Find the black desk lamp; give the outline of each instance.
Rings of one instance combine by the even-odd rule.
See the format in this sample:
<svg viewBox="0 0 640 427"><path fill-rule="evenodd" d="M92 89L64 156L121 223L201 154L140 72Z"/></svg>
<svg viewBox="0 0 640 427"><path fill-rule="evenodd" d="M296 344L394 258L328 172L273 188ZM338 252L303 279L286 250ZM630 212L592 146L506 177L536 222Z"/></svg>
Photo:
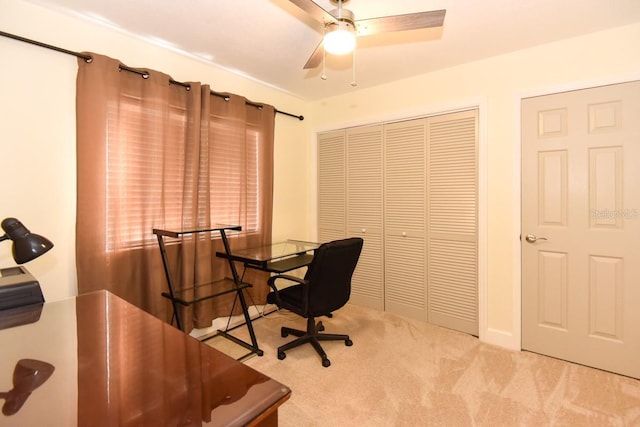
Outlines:
<svg viewBox="0 0 640 427"><path fill-rule="evenodd" d="M52 242L40 235L32 233L18 220L14 218L5 218L1 224L1 228L7 233L3 236L0 236L0 241L11 239L13 243L12 251L14 260L19 264L23 264L36 258L48 251L53 247Z"/></svg>
<svg viewBox="0 0 640 427"><path fill-rule="evenodd" d="M39 284L35 279L22 265L10 268L0 269L0 329L36 321L39 319L40 311L44 298ZM6 234L0 237L0 242L8 239L13 241L12 253L16 263L21 264L31 261L49 250L54 246L49 240L42 236L30 232L21 222L14 218L5 218L0 225ZM33 308L25 310L26 306Z"/></svg>
<svg viewBox="0 0 640 427"><path fill-rule="evenodd" d="M0 269L0 329L31 323L39 320L44 299L39 284L23 266ZM23 405L32 392L46 381L53 374L54 366L46 362L32 359L22 359L15 366L13 376L13 389L7 392L0 392L0 398L6 399L1 412L6 416L14 415ZM0 225L6 234L0 237L0 242L9 239L13 241L12 254L16 263L23 264L36 258L53 248L52 242L42 236L30 232L21 222L14 218L5 218Z"/></svg>

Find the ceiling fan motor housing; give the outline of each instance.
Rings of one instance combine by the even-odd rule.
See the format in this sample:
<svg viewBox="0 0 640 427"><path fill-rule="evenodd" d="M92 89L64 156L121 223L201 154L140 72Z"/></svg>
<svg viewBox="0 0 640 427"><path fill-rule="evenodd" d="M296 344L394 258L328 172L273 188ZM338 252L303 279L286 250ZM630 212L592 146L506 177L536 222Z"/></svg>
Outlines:
<svg viewBox="0 0 640 427"><path fill-rule="evenodd" d="M348 23L355 27L354 23L355 19L355 16L353 12L347 9L341 8L343 9L334 9L329 12L335 19L339 21Z"/></svg>

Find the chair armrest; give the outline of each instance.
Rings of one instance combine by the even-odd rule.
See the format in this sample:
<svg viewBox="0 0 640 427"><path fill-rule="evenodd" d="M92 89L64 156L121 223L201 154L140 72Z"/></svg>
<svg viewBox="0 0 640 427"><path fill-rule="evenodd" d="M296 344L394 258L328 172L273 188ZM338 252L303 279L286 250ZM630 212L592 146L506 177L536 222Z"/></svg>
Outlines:
<svg viewBox="0 0 640 427"><path fill-rule="evenodd" d="M276 280L286 280L298 283L299 284L308 286L309 282L303 279L292 275L281 274L279 275L272 276L268 279L267 283L275 292L279 291L275 285Z"/></svg>
<svg viewBox="0 0 640 427"><path fill-rule="evenodd" d="M267 284L273 291L275 295L276 301L278 301L278 306L280 301L279 290L276 286L276 281L283 280L296 283L302 285L304 289L303 295L304 309L305 313L308 308L308 288L310 284L308 280L303 279L296 276L284 274L280 274L278 275L272 276L268 279Z"/></svg>

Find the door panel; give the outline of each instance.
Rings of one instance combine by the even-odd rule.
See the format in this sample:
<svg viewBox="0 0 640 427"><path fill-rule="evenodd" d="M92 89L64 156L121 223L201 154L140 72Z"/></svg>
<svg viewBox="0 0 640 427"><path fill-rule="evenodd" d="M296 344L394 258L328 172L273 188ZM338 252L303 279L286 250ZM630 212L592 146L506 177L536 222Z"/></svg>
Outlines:
<svg viewBox="0 0 640 427"><path fill-rule="evenodd" d="M346 199L345 166L345 135L343 131L337 131L318 135L318 237L321 243L344 238L346 234Z"/></svg>
<svg viewBox="0 0 640 427"><path fill-rule="evenodd" d="M427 187L428 199L427 244L428 322L478 336L478 280L477 276L478 206L478 110L472 110L431 117L427 121Z"/></svg>
<svg viewBox="0 0 640 427"><path fill-rule="evenodd" d="M640 82L627 83L525 99L522 106L522 348L633 377L640 378L640 309L640 252L637 247L640 236L640 101Z"/></svg>
<svg viewBox="0 0 640 427"><path fill-rule="evenodd" d="M385 280L385 310L425 321L427 320L426 229L426 118L389 124L384 126L384 191L385 197L384 214Z"/></svg>
<svg viewBox="0 0 640 427"><path fill-rule="evenodd" d="M426 321L426 260L425 241L422 236L414 236L410 234L387 232L385 236L385 310L391 312L421 320Z"/></svg>
<svg viewBox="0 0 640 427"><path fill-rule="evenodd" d="M382 125L356 127L346 131L347 159L346 184L347 188L347 235L351 237L361 237L364 241L362 252L352 280L351 302L380 310L384 310L384 284L382 231L383 227L383 184L382 171L383 129Z"/></svg>

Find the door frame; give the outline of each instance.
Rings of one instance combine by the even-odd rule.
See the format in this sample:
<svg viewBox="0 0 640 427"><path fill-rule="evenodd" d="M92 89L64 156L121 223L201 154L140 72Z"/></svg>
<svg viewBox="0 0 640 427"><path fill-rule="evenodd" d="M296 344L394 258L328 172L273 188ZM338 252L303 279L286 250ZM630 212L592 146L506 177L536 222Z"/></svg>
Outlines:
<svg viewBox="0 0 640 427"><path fill-rule="evenodd" d="M505 340L504 346L518 351L522 349L522 302L521 298L522 292L522 248L520 237L522 226L522 193L521 189L522 175L522 100L526 98L549 95L564 92L579 90L640 80L640 72L618 76L586 81L579 81L518 91L514 96L514 107L516 124L514 139L517 143L514 148L514 168L513 185L514 199L513 214L515 219L512 242L514 266L513 271L513 320L513 328L511 340Z"/></svg>

